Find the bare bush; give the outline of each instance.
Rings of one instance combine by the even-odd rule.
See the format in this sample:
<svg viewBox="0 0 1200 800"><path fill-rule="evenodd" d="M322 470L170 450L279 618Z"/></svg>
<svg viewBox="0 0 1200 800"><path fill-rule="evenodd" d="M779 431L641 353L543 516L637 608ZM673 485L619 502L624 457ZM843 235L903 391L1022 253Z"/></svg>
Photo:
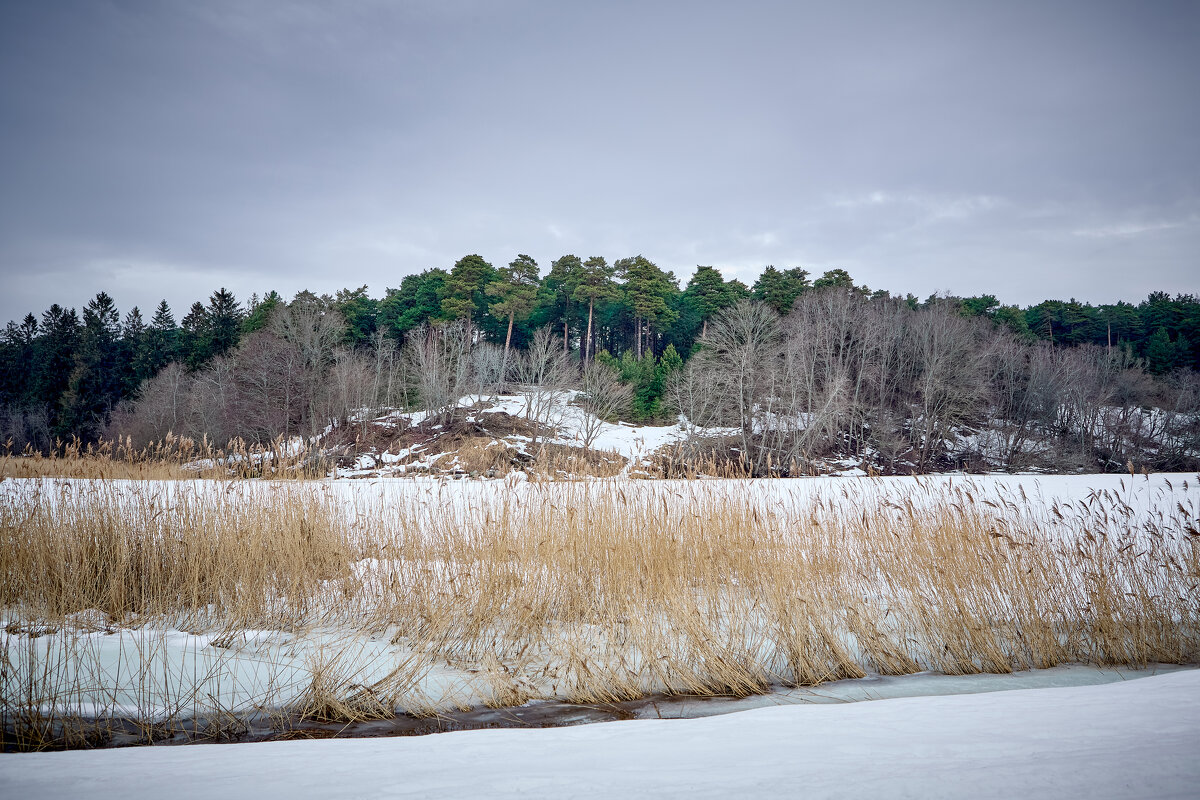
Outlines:
<svg viewBox="0 0 1200 800"><path fill-rule="evenodd" d="M568 357L561 349L561 341L547 326L536 331L527 350L516 358L513 370L525 396L524 415L533 427L533 443L535 447L543 430L557 425L564 406L563 400L575 375L574 369Z"/></svg>
<svg viewBox="0 0 1200 800"><path fill-rule="evenodd" d="M740 430L743 453L756 461L762 456L758 434L776 414L774 390L778 376L781 333L778 316L765 304L743 301L715 316L704 342L705 356L719 377L722 393L726 398L731 414Z"/></svg>
<svg viewBox="0 0 1200 800"><path fill-rule="evenodd" d="M619 376L615 369L602 363L589 362L583 367L580 401L586 412L581 427L581 433L585 449L590 450L601 430L603 422L612 422L629 413L632 402L632 391L629 386L620 382Z"/></svg>
<svg viewBox="0 0 1200 800"><path fill-rule="evenodd" d="M458 413L459 399L470 391L471 385L470 363L468 357L471 342L467 325L462 320L442 325L419 327L408 333L402 353L408 377L415 389L419 408L438 424L448 425L454 421Z"/></svg>

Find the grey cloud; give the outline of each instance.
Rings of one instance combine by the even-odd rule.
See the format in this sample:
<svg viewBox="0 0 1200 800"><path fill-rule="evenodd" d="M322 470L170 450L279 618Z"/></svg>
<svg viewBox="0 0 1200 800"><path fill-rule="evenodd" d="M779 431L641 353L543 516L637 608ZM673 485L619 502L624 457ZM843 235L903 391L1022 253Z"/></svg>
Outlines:
<svg viewBox="0 0 1200 800"><path fill-rule="evenodd" d="M862 282L896 291L993 292L1009 303L1072 295L1099 301L1140 297L1150 290L1195 291L1200 235L1200 115L1192 83L1200 70L1200 11L1190 3L973 4L633 3L80 3L4 5L0 20L0 317L13 318L56 302L80 305L101 288L143 309L164 296L178 309L222 284L238 292L369 285L377 295L406 275L476 251L498 263L526 251L545 263L563 253L645 254L683 277L699 262L749 281L766 264L848 268Z"/></svg>

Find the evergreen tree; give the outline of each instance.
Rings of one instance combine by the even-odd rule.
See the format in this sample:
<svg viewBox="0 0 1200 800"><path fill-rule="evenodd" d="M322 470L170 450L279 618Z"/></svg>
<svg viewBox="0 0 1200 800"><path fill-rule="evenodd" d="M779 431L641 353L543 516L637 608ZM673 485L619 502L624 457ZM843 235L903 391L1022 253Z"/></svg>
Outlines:
<svg viewBox="0 0 1200 800"><path fill-rule="evenodd" d="M564 352L568 352L570 345L570 324L575 314L575 305L574 294L579 285L583 271L583 262L577 255L567 254L552 262L550 270L542 281L539 291L538 300L541 312L538 323L548 323L557 326L561 323Z"/></svg>
<svg viewBox="0 0 1200 800"><path fill-rule="evenodd" d="M157 307L145 335L145 364L149 377L155 374L178 357L178 329L172 313L164 298Z"/></svg>
<svg viewBox="0 0 1200 800"><path fill-rule="evenodd" d="M367 293L368 287L364 285L354 290L343 289L338 291L335 298L334 307L342 316L345 322L346 342L353 347L365 347L377 330L379 307L379 302L371 298Z"/></svg>
<svg viewBox="0 0 1200 800"><path fill-rule="evenodd" d="M193 303L187 315L183 318L179 335L179 343L180 355L189 369L196 370L210 358L208 327L208 313L203 304L198 301Z"/></svg>
<svg viewBox="0 0 1200 800"><path fill-rule="evenodd" d="M64 436L70 433L69 421L64 420L61 410L61 401L68 389L75 362L75 353L80 334L78 317L74 309L65 309L54 303L43 315L40 327L40 333L34 349L36 364L34 375L35 386L34 399L37 404L46 408L52 436Z"/></svg>
<svg viewBox="0 0 1200 800"><path fill-rule="evenodd" d="M380 301L377 319L378 324L396 339L401 339L405 333L441 316L441 299L445 294L449 273L441 269L431 269L417 275L404 276L399 289L387 288L385 297Z"/></svg>
<svg viewBox="0 0 1200 800"><path fill-rule="evenodd" d="M613 283L614 270L608 264L604 257L594 256L585 260L579 268L577 284L570 298L579 303L587 302L588 312L586 333L584 339L584 363L591 358L594 313L596 302L617 296L618 292L617 288Z"/></svg>
<svg viewBox="0 0 1200 800"><path fill-rule="evenodd" d="M441 301L442 314L450 320L465 319L469 325L480 320L486 314L487 308L486 286L495 279L495 269L479 255L473 254L461 258L452 268L444 285L444 294Z"/></svg>
<svg viewBox="0 0 1200 800"><path fill-rule="evenodd" d="M781 271L774 266L768 265L751 289L751 297L767 304L784 316L791 311L797 297L810 288L807 271L798 267Z"/></svg>
<svg viewBox="0 0 1200 800"><path fill-rule="evenodd" d="M1100 306L1099 314L1103 327L1104 338L1103 343L1107 346L1117 346L1122 344L1140 340L1144 337L1144 333L1141 318L1136 307L1126 302L1119 302L1114 304Z"/></svg>
<svg viewBox="0 0 1200 800"><path fill-rule="evenodd" d="M0 406L28 407L35 403L34 386L35 349L38 326L36 317L31 313L26 315L20 326L10 321L7 326L0 343Z"/></svg>
<svg viewBox="0 0 1200 800"><path fill-rule="evenodd" d="M601 350L596 357L596 362L617 370L620 381L630 386L632 393L632 417L636 422L656 418L661 414L661 401L669 374L683 368L683 361L673 345L667 345L661 358L657 358L648 350L640 359L630 350L626 350L619 359L611 356L607 350Z"/></svg>
<svg viewBox="0 0 1200 800"><path fill-rule="evenodd" d="M698 266L696 272L689 281L683 293L684 297L695 309L701 321L701 336L706 335L709 320L716 312L737 302L745 293L745 286L736 280L726 283L718 270L711 266ZM803 270L799 270L802 282L806 274ZM777 275L784 276L775 269ZM768 267L769 271L775 267Z"/></svg>
<svg viewBox="0 0 1200 800"><path fill-rule="evenodd" d="M233 294L222 287L211 295L207 311L206 348L209 357L223 355L237 345L240 336L243 313Z"/></svg>
<svg viewBox="0 0 1200 800"><path fill-rule="evenodd" d="M253 294L248 305L247 313L242 323L242 330L243 334L253 333L266 327L273 313L284 301L277 291L271 290L260 299Z"/></svg>
<svg viewBox="0 0 1200 800"><path fill-rule="evenodd" d="M646 329L660 329L669 325L677 318L678 314L671 306L670 301L679 291L673 274L662 270L647 259L640 256L622 259L614 264L619 274L623 276L625 298L633 313L635 321L635 350L639 359L643 355L643 338L650 338L653 334Z"/></svg>
<svg viewBox="0 0 1200 800"><path fill-rule="evenodd" d="M139 308L135 306L127 313L122 329L119 354L122 377L122 396L132 395L144 380L153 375L149 362L148 339L148 329L144 322Z"/></svg>
<svg viewBox="0 0 1200 800"><path fill-rule="evenodd" d="M538 286L539 270L537 263L533 258L525 254L520 254L506 267L500 268L497 272L496 280L487 285L486 293L497 299L490 304L489 310L492 315L501 320L507 320L503 361L506 370L508 360L514 323L518 318L524 320L529 316L535 305Z"/></svg>
<svg viewBox="0 0 1200 800"><path fill-rule="evenodd" d="M1145 347L1145 355L1149 372L1159 375L1169 372L1175 365L1177 354L1177 349L1171 341L1166 328L1160 324L1148 340Z"/></svg>
<svg viewBox="0 0 1200 800"><path fill-rule="evenodd" d="M822 276L813 282L812 287L816 289L835 287L840 288L852 289L859 288L854 285L853 280L847 271L839 268L826 271ZM861 288L865 291L865 287Z"/></svg>
<svg viewBox="0 0 1200 800"><path fill-rule="evenodd" d="M84 309L82 329L67 390L62 399L64 427L87 441L96 440L107 423L109 411L120 398L123 385L122 365L119 358L120 317L112 298L104 292L100 292Z"/></svg>

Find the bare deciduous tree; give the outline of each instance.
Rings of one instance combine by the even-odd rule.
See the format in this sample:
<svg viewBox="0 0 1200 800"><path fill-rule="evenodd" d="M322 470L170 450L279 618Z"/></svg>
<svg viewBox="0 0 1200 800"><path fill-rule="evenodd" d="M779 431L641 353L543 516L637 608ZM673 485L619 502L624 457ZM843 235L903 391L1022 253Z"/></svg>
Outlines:
<svg viewBox="0 0 1200 800"><path fill-rule="evenodd" d="M525 416L534 429L532 444L536 447L543 431L556 425L560 421L556 416L561 413L564 398L575 372L568 356L563 353L559 339L547 326L536 331L527 350L515 359L515 374L525 396Z"/></svg>
<svg viewBox="0 0 1200 800"><path fill-rule="evenodd" d="M448 425L456 420L460 398L469 392L471 375L469 366L470 332L464 320L442 325L418 327L409 333L403 349L403 356L410 379L415 387L420 408L439 424Z"/></svg>
<svg viewBox="0 0 1200 800"><path fill-rule="evenodd" d="M590 451L605 422L617 421L620 417L629 413L632 401L632 390L628 385L621 383L618 372L610 366L592 361L585 364L582 372L580 401L585 411L581 428L581 435L585 449Z"/></svg>
<svg viewBox="0 0 1200 800"><path fill-rule="evenodd" d="M772 390L778 377L781 332L778 315L766 304L742 301L715 316L704 344L708 357L722 380L740 430L743 454L757 464L766 454L759 451L757 432L772 421L777 413Z"/></svg>

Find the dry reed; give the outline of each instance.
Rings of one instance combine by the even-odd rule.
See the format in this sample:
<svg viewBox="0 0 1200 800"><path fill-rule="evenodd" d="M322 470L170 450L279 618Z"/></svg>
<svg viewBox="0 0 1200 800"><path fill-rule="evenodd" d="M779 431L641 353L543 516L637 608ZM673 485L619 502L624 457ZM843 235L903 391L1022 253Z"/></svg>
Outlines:
<svg viewBox="0 0 1200 800"><path fill-rule="evenodd" d="M500 707L543 696L592 703L629 699L653 692L748 695L778 684L811 684L870 673L901 674L928 669L957 674L1042 668L1068 662L1103 664L1188 663L1200 658L1200 536L1194 503L1154 514L1137 513L1128 494L1095 491L1085 502L1044 506L1020 495L920 480L906 493L876 491L874 482L850 483L807 499L753 495L742 482L460 483L460 490L430 482L419 490L371 500L321 484L53 482L14 484L0 510L0 604L22 627L4 645L10 674L30 625L63 626L72 614L97 609L116 626L165 624L210 630L330 628L389 635L405 652L386 682L368 681L334 650L315 662L303 713L315 718L360 719L390 714L397 707L429 713L462 699L422 697L414 687L435 662L475 676L468 694ZM5 679L3 703L8 728L40 724L31 711L74 689L24 674L25 688Z"/></svg>

